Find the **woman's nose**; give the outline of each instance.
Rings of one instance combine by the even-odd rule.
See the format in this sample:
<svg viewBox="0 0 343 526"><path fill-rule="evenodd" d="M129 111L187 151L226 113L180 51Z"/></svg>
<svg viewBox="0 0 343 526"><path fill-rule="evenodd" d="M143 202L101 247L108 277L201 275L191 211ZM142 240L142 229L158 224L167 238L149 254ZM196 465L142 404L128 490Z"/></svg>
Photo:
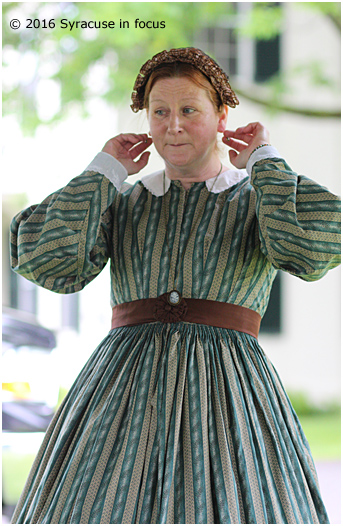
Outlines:
<svg viewBox="0 0 343 526"><path fill-rule="evenodd" d="M182 120L178 114L176 113L171 113L169 119L168 125L168 129L169 133L174 134L176 134L182 131Z"/></svg>

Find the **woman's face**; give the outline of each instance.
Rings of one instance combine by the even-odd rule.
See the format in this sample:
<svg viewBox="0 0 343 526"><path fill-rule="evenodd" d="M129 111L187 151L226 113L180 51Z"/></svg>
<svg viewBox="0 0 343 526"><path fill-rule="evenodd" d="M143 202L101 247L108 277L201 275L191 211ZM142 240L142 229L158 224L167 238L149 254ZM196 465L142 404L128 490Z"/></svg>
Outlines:
<svg viewBox="0 0 343 526"><path fill-rule="evenodd" d="M205 90L199 87L186 77L179 78L167 78L159 80L155 83L149 95L149 105L148 116L151 135L155 146L158 152L168 166L175 169L193 169L218 158L215 149L217 137L217 132L225 132L227 114L225 110L221 115L215 109Z"/></svg>

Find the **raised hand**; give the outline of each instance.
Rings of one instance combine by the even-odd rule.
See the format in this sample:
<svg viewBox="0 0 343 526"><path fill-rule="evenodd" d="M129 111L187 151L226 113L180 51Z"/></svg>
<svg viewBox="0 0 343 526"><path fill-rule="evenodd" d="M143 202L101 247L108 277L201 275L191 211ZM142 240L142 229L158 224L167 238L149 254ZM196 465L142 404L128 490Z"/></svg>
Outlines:
<svg viewBox="0 0 343 526"><path fill-rule="evenodd" d="M102 150L102 151L111 155L121 163L126 169L129 176L139 172L141 170L147 165L149 158L151 152L144 151L154 142L149 138L147 134L143 134L123 133L107 141ZM140 155L139 159L136 161L134 160Z"/></svg>
<svg viewBox="0 0 343 526"><path fill-rule="evenodd" d="M238 128L234 131L230 130L224 130L224 136L222 139L223 143L232 148L229 152L230 162L236 167L240 169L245 168L249 158L254 149L261 145L269 144L269 132L262 124L258 122L250 123L246 126Z"/></svg>

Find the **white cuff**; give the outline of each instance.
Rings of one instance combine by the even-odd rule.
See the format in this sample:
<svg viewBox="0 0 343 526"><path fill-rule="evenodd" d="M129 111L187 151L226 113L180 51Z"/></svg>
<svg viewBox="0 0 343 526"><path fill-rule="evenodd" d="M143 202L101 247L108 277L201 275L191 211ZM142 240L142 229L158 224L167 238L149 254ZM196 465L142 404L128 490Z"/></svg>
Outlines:
<svg viewBox="0 0 343 526"><path fill-rule="evenodd" d="M127 177L128 173L125 167L117 160L111 155L105 152L99 152L95 157L91 163L87 166L86 171L94 171L102 174L108 178L113 184L118 191Z"/></svg>
<svg viewBox="0 0 343 526"><path fill-rule="evenodd" d="M276 148L270 145L268 145L257 149L257 150L252 153L247 163L246 168L247 172L251 178L252 169L254 164L258 161L263 160L261 159L276 158L281 158L280 154L279 153Z"/></svg>

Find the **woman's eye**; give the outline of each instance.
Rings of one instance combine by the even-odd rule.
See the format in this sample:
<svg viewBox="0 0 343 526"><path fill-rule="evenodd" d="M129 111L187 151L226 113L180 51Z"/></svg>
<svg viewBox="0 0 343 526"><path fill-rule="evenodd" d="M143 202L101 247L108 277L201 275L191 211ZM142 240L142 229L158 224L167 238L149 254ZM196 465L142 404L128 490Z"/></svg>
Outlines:
<svg viewBox="0 0 343 526"><path fill-rule="evenodd" d="M156 111L155 109L155 114L158 115L162 115L166 112L162 109L157 109Z"/></svg>
<svg viewBox="0 0 343 526"><path fill-rule="evenodd" d="M194 111L195 113L195 109L193 108L188 107L183 109L184 113L189 114L193 113Z"/></svg>

